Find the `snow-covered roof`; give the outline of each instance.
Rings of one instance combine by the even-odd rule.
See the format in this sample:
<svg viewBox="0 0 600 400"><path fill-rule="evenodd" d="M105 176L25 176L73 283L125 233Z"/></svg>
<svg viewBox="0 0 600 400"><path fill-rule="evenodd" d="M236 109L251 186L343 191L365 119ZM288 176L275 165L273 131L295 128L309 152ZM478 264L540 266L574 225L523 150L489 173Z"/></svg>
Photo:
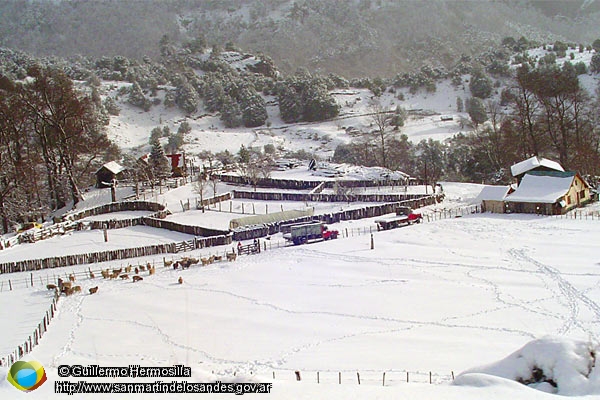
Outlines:
<svg viewBox="0 0 600 400"><path fill-rule="evenodd" d="M105 168L114 174L117 174L127 169L123 166L114 161L112 161L105 164L99 169L96 172L100 171L100 169Z"/></svg>
<svg viewBox="0 0 600 400"><path fill-rule="evenodd" d="M538 156L534 156L526 160L520 162L511 166L511 172L513 176L517 176L521 175L526 172L541 166L554 170L564 172L563 168L558 162L552 161Z"/></svg>
<svg viewBox="0 0 600 400"><path fill-rule="evenodd" d="M486 200L499 201L503 201L508 192L511 186L494 186L488 185L490 186L484 186L479 195L475 199L475 203L479 203Z"/></svg>
<svg viewBox="0 0 600 400"><path fill-rule="evenodd" d="M505 201L532 203L554 203L568 192L573 182L576 172L562 172L554 171L550 172L532 171L525 174L520 184L514 192L505 197Z"/></svg>

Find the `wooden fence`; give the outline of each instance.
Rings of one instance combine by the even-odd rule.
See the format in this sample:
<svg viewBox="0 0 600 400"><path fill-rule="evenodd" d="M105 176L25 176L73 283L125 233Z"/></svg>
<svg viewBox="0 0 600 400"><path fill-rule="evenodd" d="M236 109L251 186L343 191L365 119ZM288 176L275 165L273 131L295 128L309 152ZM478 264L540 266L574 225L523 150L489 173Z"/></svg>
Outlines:
<svg viewBox="0 0 600 400"><path fill-rule="evenodd" d="M143 217L143 224L147 226L179 232L196 236L208 237L212 236L227 235L229 231L220 230L191 225L186 225L182 224L172 221L162 219L158 219L146 217Z"/></svg>
<svg viewBox="0 0 600 400"><path fill-rule="evenodd" d="M0 264L0 274L18 272L37 270L75 265L96 263L161 254L172 253L178 253L182 248L187 250L191 246L196 249L222 245L227 245L232 243L232 233L208 237L194 238L189 241L155 245L124 249L112 250L82 254L61 256L4 263Z"/></svg>
<svg viewBox="0 0 600 400"><path fill-rule="evenodd" d="M227 192L227 193L209 198L200 200L200 198L196 198L196 207L197 209L201 209L202 207L207 206L214 204L219 203L226 200L230 200L234 197L232 193L233 192Z"/></svg>
<svg viewBox="0 0 600 400"><path fill-rule="evenodd" d="M88 209L75 213L66 215L65 218L70 220L75 221L91 216L124 211L151 211L156 212L165 210L165 206L159 203L134 200L136 201L127 201L111 203Z"/></svg>
<svg viewBox="0 0 600 400"><path fill-rule="evenodd" d="M318 220L330 224L347 220L354 220L375 217L395 212L397 207L402 206L408 206L412 208L418 208L437 203L437 196L432 195L430 196L422 196L419 198L378 205L368 206L357 209L296 218L294 219L265 224L246 226L233 230L233 240L238 241L258 238L278 233L281 225L288 225L294 223L300 223Z"/></svg>
<svg viewBox="0 0 600 400"><path fill-rule="evenodd" d="M7 367L13 364L27 354L31 352L34 347L38 345L40 340L47 330L51 320L54 318L56 310L56 305L59 298L59 294L56 290L51 304L44 317L33 332L22 344L17 346L14 351L0 359L0 366Z"/></svg>
<svg viewBox="0 0 600 400"><path fill-rule="evenodd" d="M349 188L364 187L395 186L404 186L410 184L409 180L405 179L373 180L300 180L288 179L260 178L255 186L265 188L289 189L296 190L306 190L313 189L324 183L324 187L328 188L332 188L336 185ZM218 178L223 182L239 185L252 185L249 179L241 176L219 174Z"/></svg>
<svg viewBox="0 0 600 400"><path fill-rule="evenodd" d="M242 191L234 190L233 195L234 198L250 199L264 201L290 201L305 202L309 201L314 202L361 202L370 203L377 202L381 203L386 202L401 202L409 200L419 200L425 197L431 197L423 194L334 194L312 193L267 192Z"/></svg>

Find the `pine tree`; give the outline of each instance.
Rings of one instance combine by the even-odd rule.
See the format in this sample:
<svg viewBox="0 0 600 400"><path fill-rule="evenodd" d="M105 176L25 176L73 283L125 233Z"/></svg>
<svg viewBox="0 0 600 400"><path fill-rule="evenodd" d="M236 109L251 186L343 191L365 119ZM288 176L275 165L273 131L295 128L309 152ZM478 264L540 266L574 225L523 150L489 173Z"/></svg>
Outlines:
<svg viewBox="0 0 600 400"><path fill-rule="evenodd" d="M154 178L161 180L171 175L171 167L169 159L166 156L163 148L158 140L155 140L151 143L152 147L151 152L149 158L149 164Z"/></svg>
<svg viewBox="0 0 600 400"><path fill-rule="evenodd" d="M241 93L241 98L242 120L245 127L255 127L263 125L267 121L268 116L265 102L262 97L252 90L248 89L244 89Z"/></svg>

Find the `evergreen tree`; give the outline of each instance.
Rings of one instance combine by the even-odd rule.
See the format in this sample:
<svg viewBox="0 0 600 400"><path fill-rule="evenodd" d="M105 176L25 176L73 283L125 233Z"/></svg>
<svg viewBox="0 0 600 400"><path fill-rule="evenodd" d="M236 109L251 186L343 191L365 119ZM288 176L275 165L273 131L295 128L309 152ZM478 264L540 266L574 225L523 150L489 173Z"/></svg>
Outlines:
<svg viewBox="0 0 600 400"><path fill-rule="evenodd" d="M242 120L245 127L255 127L263 125L267 121L268 116L266 108L266 104L262 97L254 91L246 88L242 90L241 95Z"/></svg>
<svg viewBox="0 0 600 400"><path fill-rule="evenodd" d="M152 147L148 162L154 178L161 180L171 175L171 167L169 159L166 156L163 148L158 140L154 140L151 144Z"/></svg>
<svg viewBox="0 0 600 400"><path fill-rule="evenodd" d="M484 103L480 98L474 97L469 100L467 104L467 111L471 119L476 126L486 121L487 119L487 114Z"/></svg>
<svg viewBox="0 0 600 400"><path fill-rule="evenodd" d="M226 127L231 128L239 127L242 123L242 117L239 105L229 95L225 95L221 109L221 119L224 123Z"/></svg>
<svg viewBox="0 0 600 400"><path fill-rule="evenodd" d="M151 106L151 102L145 97L140 86L137 82L134 82L131 87L129 93L128 102L133 105L137 107L141 108L145 111L149 111Z"/></svg>
<svg viewBox="0 0 600 400"><path fill-rule="evenodd" d="M197 111L197 107L199 102L199 97L196 91L193 86L186 81L182 85L177 88L175 99L176 104L185 112L188 114L191 114Z"/></svg>
<svg viewBox="0 0 600 400"><path fill-rule="evenodd" d="M481 99L488 98L491 94L493 88L491 79L480 70L475 70L472 75L469 87L472 95Z"/></svg>

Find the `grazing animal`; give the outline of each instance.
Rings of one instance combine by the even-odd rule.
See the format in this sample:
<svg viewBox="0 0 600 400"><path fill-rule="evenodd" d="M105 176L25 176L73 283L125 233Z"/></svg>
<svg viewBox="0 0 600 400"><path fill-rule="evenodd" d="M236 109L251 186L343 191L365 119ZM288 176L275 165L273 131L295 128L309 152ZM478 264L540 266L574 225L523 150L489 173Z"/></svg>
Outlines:
<svg viewBox="0 0 600 400"><path fill-rule="evenodd" d="M61 291L64 292L67 290L72 288L72 283L70 282L63 282L61 286Z"/></svg>
<svg viewBox="0 0 600 400"><path fill-rule="evenodd" d="M209 263L212 264L215 260L215 256L213 255L212 254L209 258Z"/></svg>
<svg viewBox="0 0 600 400"><path fill-rule="evenodd" d="M115 278L119 277L120 272L114 272L110 275L110 279L117 279Z"/></svg>
<svg viewBox="0 0 600 400"><path fill-rule="evenodd" d="M98 290L98 286L95 287L91 288L90 287L89 292L91 294L95 294Z"/></svg>
<svg viewBox="0 0 600 400"><path fill-rule="evenodd" d="M146 270L146 266L140 265L139 268L140 271L144 271Z"/></svg>
<svg viewBox="0 0 600 400"><path fill-rule="evenodd" d="M72 288L73 292L81 292L82 289L81 286L75 286Z"/></svg>
<svg viewBox="0 0 600 400"><path fill-rule="evenodd" d="M149 275L154 275L155 273L155 267L151 267L149 270Z"/></svg>
<svg viewBox="0 0 600 400"><path fill-rule="evenodd" d="M120 269L113 269L112 273L118 275L122 272L122 268L118 268Z"/></svg>
<svg viewBox="0 0 600 400"><path fill-rule="evenodd" d="M205 258L201 258L202 265L205 266L210 264L210 263L209 259Z"/></svg>
<svg viewBox="0 0 600 400"><path fill-rule="evenodd" d="M199 260L195 258L189 258L189 264L198 264Z"/></svg>
<svg viewBox="0 0 600 400"><path fill-rule="evenodd" d="M181 284L183 284L183 278L181 277L178 278L178 283Z"/></svg>
<svg viewBox="0 0 600 400"><path fill-rule="evenodd" d="M238 255L234 252L232 253L227 253L227 260L230 261L235 261L237 256Z"/></svg>
<svg viewBox="0 0 600 400"><path fill-rule="evenodd" d="M108 268L107 270L101 270L102 277L105 279L108 279L110 275L109 272Z"/></svg>
<svg viewBox="0 0 600 400"><path fill-rule="evenodd" d="M53 284L49 284L46 286L48 290L54 290L52 289L56 290L57 288L57 286Z"/></svg>
<svg viewBox="0 0 600 400"><path fill-rule="evenodd" d="M119 276L119 277L123 280L129 279L129 278L128 274L123 274Z"/></svg>
<svg viewBox="0 0 600 400"><path fill-rule="evenodd" d="M142 277L138 275L134 275L133 278L133 282L135 282L142 281L143 279Z"/></svg>
<svg viewBox="0 0 600 400"><path fill-rule="evenodd" d="M136 275L140 273L139 272L138 266L137 268L136 266L134 271Z"/></svg>
<svg viewBox="0 0 600 400"><path fill-rule="evenodd" d="M74 274L70 274L69 276L69 280L72 282L76 281L75 280L75 278Z"/></svg>
<svg viewBox="0 0 600 400"><path fill-rule="evenodd" d="M172 265L173 264L173 260L167 261L166 259L164 262L164 266L167 267Z"/></svg>
<svg viewBox="0 0 600 400"><path fill-rule="evenodd" d="M176 270L177 270L180 265L179 261L176 261L173 265L173 269Z"/></svg>
<svg viewBox="0 0 600 400"><path fill-rule="evenodd" d="M125 268L125 272L128 273L130 273L132 269L132 267L133 266L129 265Z"/></svg>
<svg viewBox="0 0 600 400"><path fill-rule="evenodd" d="M222 261L222 256L220 255L216 256L214 256L214 261Z"/></svg>
<svg viewBox="0 0 600 400"><path fill-rule="evenodd" d="M89 276L90 274L90 279L94 279L95 277L94 273L90 271Z"/></svg>
<svg viewBox="0 0 600 400"><path fill-rule="evenodd" d="M148 262L146 266L146 267L148 270L152 267L151 263Z"/></svg>
<svg viewBox="0 0 600 400"><path fill-rule="evenodd" d="M74 289L70 287L66 288L64 288L63 293L65 293L66 296L69 296L73 294L74 293Z"/></svg>

